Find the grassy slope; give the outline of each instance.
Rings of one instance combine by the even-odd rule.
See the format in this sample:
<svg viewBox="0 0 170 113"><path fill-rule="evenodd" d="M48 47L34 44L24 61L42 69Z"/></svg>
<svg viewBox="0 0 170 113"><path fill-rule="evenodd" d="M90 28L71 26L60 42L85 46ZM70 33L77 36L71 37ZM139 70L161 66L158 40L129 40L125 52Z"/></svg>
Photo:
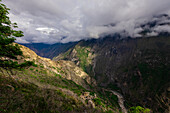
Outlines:
<svg viewBox="0 0 170 113"><path fill-rule="evenodd" d="M69 96L69 94L64 94L62 90L59 88L67 88L68 85L70 87L67 89L73 89L75 93L80 93L76 91L83 91L84 89L73 82L70 82L66 80L61 78L60 75L52 76L54 73L46 71L45 69L36 67L38 68L29 68L28 70L24 70L17 73L17 75L13 76L14 79L9 78L6 76L1 75L1 92L2 106L1 106L3 110L9 112L11 111L22 112L26 110L27 112L31 112L30 110L34 110L32 112L41 112L41 111L45 112L64 111L68 111L73 110L74 106L76 107L74 108L80 108L78 107L83 106L82 102L78 101L77 99L72 96ZM29 108L32 107L32 109ZM69 85L67 84L70 83Z"/></svg>
<svg viewBox="0 0 170 113"><path fill-rule="evenodd" d="M0 73L0 95L1 99L0 110L3 112L57 112L84 112L85 109L88 112L101 112L105 109L111 110L111 108L115 110L117 109L116 106L112 106L112 103L109 107L109 103L104 104L104 100L99 98L99 101L93 100L95 104L96 108L97 109L94 109L89 106L88 106L86 102L81 100L79 96L84 92L85 92L89 91L87 90L81 86L70 80L68 80L64 78L60 75L50 71L41 66L36 66L38 67L31 67L28 69L23 70L19 71L13 70L13 71L18 73L11 78L9 77L8 76L5 70L4 69L4 73Z"/></svg>
<svg viewBox="0 0 170 113"><path fill-rule="evenodd" d="M72 111L74 108L74 111L81 111L82 107L83 109L83 104L79 101L77 101L74 97L64 94L61 90L57 89L40 88L37 86L33 84L29 84L27 83L15 81L10 79L10 80L5 78L1 76L1 89L0 87L1 93L1 112L11 112L9 113L16 112L61 112Z"/></svg>
<svg viewBox="0 0 170 113"><path fill-rule="evenodd" d="M86 89L80 85L76 84L73 80L81 80L86 87L88 85L86 80L79 76L84 76L88 77L88 75L86 74L79 68L66 61L61 61L55 62L48 59L37 56L34 52L27 48L21 45L21 50L22 50L26 60L32 60L36 63L35 67L29 67L28 69L16 70L12 70L15 74L10 77L6 70L1 69L0 74L0 111L3 112L44 112L42 113L51 112L61 112L65 113L74 112L85 112L83 111L90 112L110 112L114 111L118 112L119 110L117 106L104 99L100 95L94 96L95 90L91 85L91 89ZM89 104L89 99L81 99L85 92L91 92L89 96L93 98L91 104ZM67 79L66 80L67 76L76 79ZM94 104L94 108L93 109L92 104ZM23 60L19 61L20 62L25 59L21 59Z"/></svg>

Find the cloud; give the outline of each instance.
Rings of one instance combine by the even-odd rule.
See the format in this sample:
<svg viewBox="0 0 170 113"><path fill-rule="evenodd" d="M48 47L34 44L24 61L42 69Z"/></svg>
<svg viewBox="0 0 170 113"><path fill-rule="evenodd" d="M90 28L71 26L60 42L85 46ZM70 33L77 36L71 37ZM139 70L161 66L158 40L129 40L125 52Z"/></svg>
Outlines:
<svg viewBox="0 0 170 113"><path fill-rule="evenodd" d="M77 41L82 39L93 38L98 38L104 34L109 34L126 31L128 35L134 37L138 37L143 28L140 27L140 25L148 22L153 19L153 16L166 13L166 14L170 14L170 0L161 0L163 1L157 0L4 0L3 2L11 9L10 13L10 17L13 22L17 22L20 29L25 32L25 36L21 39L16 40L21 43L26 42L38 42L49 43L64 42L62 43L73 41ZM168 26L156 26L150 34L156 34L156 32L165 31L169 31ZM165 23L170 20L164 19L162 18L161 22Z"/></svg>
<svg viewBox="0 0 170 113"><path fill-rule="evenodd" d="M168 25L164 25L162 26L158 26L154 28L154 32L155 31L160 33L161 32L170 32L170 26Z"/></svg>
<svg viewBox="0 0 170 113"><path fill-rule="evenodd" d="M40 28L36 28L36 30L41 32L43 34L49 35L54 34L58 34L56 33L60 31L57 29L44 27L38 27Z"/></svg>

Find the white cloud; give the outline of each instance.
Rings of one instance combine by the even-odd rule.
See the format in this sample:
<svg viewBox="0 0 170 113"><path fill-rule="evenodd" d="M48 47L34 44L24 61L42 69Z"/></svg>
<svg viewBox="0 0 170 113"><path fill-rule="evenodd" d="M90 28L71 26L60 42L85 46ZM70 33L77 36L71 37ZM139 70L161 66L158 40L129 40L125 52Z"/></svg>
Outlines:
<svg viewBox="0 0 170 113"><path fill-rule="evenodd" d="M56 33L56 34L60 31L57 29L45 27L38 27L40 28L36 28L36 30L41 32L43 34L50 35L52 32L52 34Z"/></svg>
<svg viewBox="0 0 170 113"><path fill-rule="evenodd" d="M159 33L152 31L154 32L148 33L147 32L147 36L157 36L158 34Z"/></svg>
<svg viewBox="0 0 170 113"><path fill-rule="evenodd" d="M161 0L163 1L157 0L5 0L4 3L11 9L10 13L10 17L12 21L14 21L18 23L20 29L24 31L25 35L23 39L29 42L40 42L49 43L62 42L77 41L83 39L90 38L88 37L99 38L103 34L121 32L125 30L129 35L134 37L138 37L139 35L138 33L143 29L138 26L149 21L150 21L154 15L165 13L170 14L170 0ZM158 31L162 29L169 31L166 27L162 28L159 27L154 30ZM115 24L115 26L105 26L110 24ZM164 19L161 21L164 22L168 20Z"/></svg>
<svg viewBox="0 0 170 113"><path fill-rule="evenodd" d="M29 42L21 38L16 38L16 41L22 43L26 43L24 44L28 43L29 43Z"/></svg>
<svg viewBox="0 0 170 113"><path fill-rule="evenodd" d="M155 31L160 33L161 32L170 32L170 26L168 25L164 25L162 26L158 26L154 28L154 32Z"/></svg>

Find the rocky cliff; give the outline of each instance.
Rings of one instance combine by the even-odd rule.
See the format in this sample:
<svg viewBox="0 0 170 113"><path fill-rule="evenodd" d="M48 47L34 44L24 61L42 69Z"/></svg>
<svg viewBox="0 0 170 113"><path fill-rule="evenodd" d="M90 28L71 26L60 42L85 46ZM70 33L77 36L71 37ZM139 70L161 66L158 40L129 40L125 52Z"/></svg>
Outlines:
<svg viewBox="0 0 170 113"><path fill-rule="evenodd" d="M155 37L149 37L134 39L128 38L124 39L120 39L119 36L108 36L102 39L85 41L82 41L72 49L71 49L65 53L58 56L53 60L63 59L73 61L86 72L92 77L96 79L98 86L111 89L116 90L123 94L126 99L127 107L130 106L142 105L151 109L156 112L168 112L169 108L170 99L169 95L170 77L169 78L170 72L170 35L163 35Z"/></svg>

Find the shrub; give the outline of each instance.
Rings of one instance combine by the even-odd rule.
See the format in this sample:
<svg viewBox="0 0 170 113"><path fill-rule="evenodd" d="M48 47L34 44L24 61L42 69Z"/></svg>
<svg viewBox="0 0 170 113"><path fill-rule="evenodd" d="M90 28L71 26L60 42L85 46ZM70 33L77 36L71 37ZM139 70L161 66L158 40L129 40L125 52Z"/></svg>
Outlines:
<svg viewBox="0 0 170 113"><path fill-rule="evenodd" d="M150 113L150 109L141 107L142 106L139 106L135 107L131 107L128 112L131 113Z"/></svg>

